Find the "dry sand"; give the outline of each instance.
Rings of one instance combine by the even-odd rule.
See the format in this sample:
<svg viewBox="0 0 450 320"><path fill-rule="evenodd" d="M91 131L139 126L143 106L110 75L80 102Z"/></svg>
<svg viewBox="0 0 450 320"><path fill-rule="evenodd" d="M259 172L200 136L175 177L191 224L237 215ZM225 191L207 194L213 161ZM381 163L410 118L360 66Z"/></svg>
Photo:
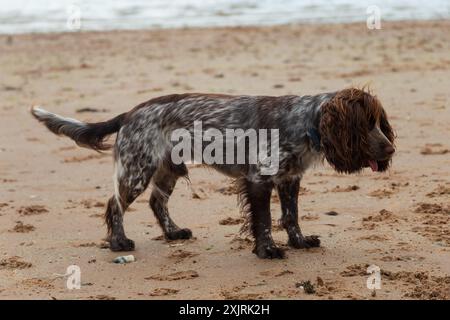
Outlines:
<svg viewBox="0 0 450 320"><path fill-rule="evenodd" d="M347 25L306 25L253 28L234 28L37 35L0 36L0 298L86 299L153 298L194 299L200 298L337 299L411 299L450 298L450 156L450 22L424 22L384 23L382 30L368 31L363 23ZM28 109L33 104L40 104L52 111L84 120L98 121L107 119L153 97L170 93L195 92L278 95L291 94L309 94L368 84L382 101L398 134L397 151L391 171L382 175L368 171L351 176L335 174L328 165L310 170L304 178L300 204L301 225L305 234L321 235L322 247L311 250L288 250L286 260L260 260L251 253L248 242L238 237L239 226L233 219L239 218L235 195L228 189L229 179L215 172L200 168L190 169L193 188L200 198L194 197L184 181L180 181L170 202L171 214L179 225L193 229L195 240L171 243L156 239L162 234L147 204L149 190L134 203L124 219L128 236L136 241L136 262L118 266L110 261L118 255L100 247L106 231L101 218L105 201L113 193L111 156L76 147L70 140L55 137L29 115ZM59 276L72 263L81 267L81 290L67 290L65 278ZM375 297L366 286L366 267L371 264L381 267L382 284ZM310 280L317 293L306 294L298 284ZM285 232L275 227L274 237L282 246L287 240ZM280 215L279 201L273 196L273 219L277 221ZM101 112L76 112L82 108L95 108Z"/></svg>

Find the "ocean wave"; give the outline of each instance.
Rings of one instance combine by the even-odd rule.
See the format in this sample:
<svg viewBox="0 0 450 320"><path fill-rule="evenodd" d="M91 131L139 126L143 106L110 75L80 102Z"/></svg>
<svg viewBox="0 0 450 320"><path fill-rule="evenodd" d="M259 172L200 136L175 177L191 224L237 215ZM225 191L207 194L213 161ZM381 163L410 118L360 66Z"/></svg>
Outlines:
<svg viewBox="0 0 450 320"><path fill-rule="evenodd" d="M0 0L0 33L53 32L60 32L78 30L101 30L167 28L225 26L268 25L295 23L327 23L365 21L368 16L366 11L369 6L376 5L380 10L382 20L413 20L450 19L450 0L429 0L425 1L413 0L387 0L361 1L339 0L328 1L324 0L311 1L305 0L173 0L131 0L127 1L103 0ZM79 18L80 24L70 25L71 21Z"/></svg>

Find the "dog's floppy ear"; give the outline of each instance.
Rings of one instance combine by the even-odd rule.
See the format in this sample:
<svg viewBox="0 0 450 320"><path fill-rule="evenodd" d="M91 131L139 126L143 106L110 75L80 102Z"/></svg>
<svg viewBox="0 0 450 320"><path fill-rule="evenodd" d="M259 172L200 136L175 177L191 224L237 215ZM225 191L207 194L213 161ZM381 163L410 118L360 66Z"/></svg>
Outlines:
<svg viewBox="0 0 450 320"><path fill-rule="evenodd" d="M319 131L322 139L321 144L325 157L330 164L336 171L346 173L351 173L359 171L363 168L369 151L368 136L368 131L369 123L367 110L368 108L367 104L372 102L367 101L367 93L358 89L351 88L340 91L331 99L321 107L321 118L319 126Z"/></svg>

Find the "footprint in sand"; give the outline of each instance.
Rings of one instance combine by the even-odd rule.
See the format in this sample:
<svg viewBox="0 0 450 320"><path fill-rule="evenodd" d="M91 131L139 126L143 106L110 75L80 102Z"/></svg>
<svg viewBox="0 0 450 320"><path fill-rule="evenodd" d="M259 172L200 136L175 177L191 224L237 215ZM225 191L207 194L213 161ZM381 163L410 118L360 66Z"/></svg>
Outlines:
<svg viewBox="0 0 450 320"><path fill-rule="evenodd" d="M232 291L221 290L221 294L225 300L252 300L261 299L264 297L260 294L254 293L239 293Z"/></svg>
<svg viewBox="0 0 450 320"><path fill-rule="evenodd" d="M41 289L54 289L55 286L50 282L56 279L51 280L36 278L29 278L31 279L26 279L22 281L21 282L22 285L29 287L37 287Z"/></svg>
<svg viewBox="0 0 450 320"><path fill-rule="evenodd" d="M441 148L443 147L442 144L438 143L433 143L435 144L427 144L421 149L420 153L423 155L442 155L447 154L450 150L446 148Z"/></svg>
<svg viewBox="0 0 450 320"><path fill-rule="evenodd" d="M79 248L98 247L100 248L102 245L102 243L90 242L83 242L81 243L74 243L70 244L74 247Z"/></svg>
<svg viewBox="0 0 450 320"><path fill-rule="evenodd" d="M340 273L341 276L346 277L362 276L366 276L367 274L367 269L369 266L369 264L355 264L353 265L347 266L346 269L341 272Z"/></svg>
<svg viewBox="0 0 450 320"><path fill-rule="evenodd" d="M443 196L448 195L450 195L450 186L444 185L439 185L436 189L426 195L426 196L431 198Z"/></svg>
<svg viewBox="0 0 450 320"><path fill-rule="evenodd" d="M318 220L320 219L318 215L316 214L306 214L308 215L304 215L300 216L300 220L305 221L311 221Z"/></svg>
<svg viewBox="0 0 450 320"><path fill-rule="evenodd" d="M35 228L33 225L29 224L25 224L21 221L16 221L16 224L13 229L9 230L9 232L24 233L26 233L31 232L35 230Z"/></svg>
<svg viewBox="0 0 450 320"><path fill-rule="evenodd" d="M295 273L289 270L281 270L283 271L268 269L270 270L267 270L259 272L260 275L263 276L267 277L268 276L280 277L286 275L291 275Z"/></svg>
<svg viewBox="0 0 450 320"><path fill-rule="evenodd" d="M408 288L408 292L404 294L404 297L425 300L435 299L440 300L446 300L450 298L450 276L434 276L425 271L415 272L405 271L393 272L385 270L382 270L383 277L389 281L400 282L402 286Z"/></svg>
<svg viewBox="0 0 450 320"><path fill-rule="evenodd" d="M199 275L196 271L192 270L188 270L186 271L181 271L173 273L166 275L154 275L144 278L146 280L171 281L184 280L188 280L193 279L199 277Z"/></svg>
<svg viewBox="0 0 450 320"><path fill-rule="evenodd" d="M373 197L375 197L379 199L386 198L386 197L388 198L395 193L393 190L385 189L378 189L369 193L368 196Z"/></svg>
<svg viewBox="0 0 450 320"><path fill-rule="evenodd" d="M17 256L12 256L14 257L7 258L0 260L0 270L4 269L9 270L24 269L31 268L32 264L21 260L21 258Z"/></svg>
<svg viewBox="0 0 450 320"><path fill-rule="evenodd" d="M221 225L238 225L243 223L244 222L244 218L237 218L227 217L227 218L220 220L219 223Z"/></svg>
<svg viewBox="0 0 450 320"><path fill-rule="evenodd" d="M165 296L174 295L178 293L179 291L178 289L166 288L157 288L148 294L151 296Z"/></svg>
<svg viewBox="0 0 450 320"><path fill-rule="evenodd" d="M437 214L446 214L446 215L450 214L450 206L448 205L446 206L442 204L432 203L427 203L421 202L423 203L419 203L414 211L414 212L418 213Z"/></svg>
<svg viewBox="0 0 450 320"><path fill-rule="evenodd" d="M91 300L116 300L116 298L112 296L106 295L98 295L94 296L89 296L88 299Z"/></svg>
<svg viewBox="0 0 450 320"><path fill-rule="evenodd" d="M196 253L180 249L178 249L173 252L169 254L169 258L173 259L175 263L178 263L183 261L186 259L192 258L199 255L200 254Z"/></svg>
<svg viewBox="0 0 450 320"><path fill-rule="evenodd" d="M45 206L41 205L32 205L30 206L23 206L17 210L18 213L23 216L39 215L40 214L48 213L49 211Z"/></svg>
<svg viewBox="0 0 450 320"><path fill-rule="evenodd" d="M94 207L97 208L104 208L106 207L105 203L95 200L89 199L85 199L87 200L83 200L79 203L82 205L87 209L90 209Z"/></svg>
<svg viewBox="0 0 450 320"><path fill-rule="evenodd" d="M399 220L399 218L391 212L385 209L381 209L377 215L371 215L362 219L362 224L365 229L372 230L381 223L384 223L390 225L397 223Z"/></svg>
<svg viewBox="0 0 450 320"><path fill-rule="evenodd" d="M413 211L420 214L421 225L413 228L412 231L416 232L432 241L437 245L448 247L450 246L450 235L448 231L448 225L450 222L450 205L439 204L435 203L419 203Z"/></svg>
<svg viewBox="0 0 450 320"><path fill-rule="evenodd" d="M389 239L387 237L382 235L372 234L367 236L360 237L356 240L376 241L385 241Z"/></svg>
<svg viewBox="0 0 450 320"><path fill-rule="evenodd" d="M344 188L345 187L340 187L338 184L337 186L329 191L334 192L348 192L355 191L360 189L360 187L356 185L351 185Z"/></svg>
<svg viewBox="0 0 450 320"><path fill-rule="evenodd" d="M230 241L232 245L231 249L234 250L242 250L247 249L253 246L253 241L248 238L243 238L237 237Z"/></svg>
<svg viewBox="0 0 450 320"><path fill-rule="evenodd" d="M5 208L9 207L9 204L7 203L0 203L0 211L1 211ZM1 213L0 216L2 215Z"/></svg>
<svg viewBox="0 0 450 320"><path fill-rule="evenodd" d="M104 214L100 213L97 213L89 215L89 217L94 218L104 218Z"/></svg>

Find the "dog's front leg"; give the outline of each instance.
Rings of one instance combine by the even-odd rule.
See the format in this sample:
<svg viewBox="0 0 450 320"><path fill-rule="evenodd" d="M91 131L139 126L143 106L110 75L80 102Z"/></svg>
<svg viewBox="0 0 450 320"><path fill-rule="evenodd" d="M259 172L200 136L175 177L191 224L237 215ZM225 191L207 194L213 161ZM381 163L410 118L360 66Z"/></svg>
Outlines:
<svg viewBox="0 0 450 320"><path fill-rule="evenodd" d="M250 224L251 230L255 240L255 244L253 252L260 258L284 258L284 251L276 246L272 238L271 231L271 224L270 201L271 194L273 187L272 183L265 182L257 183L246 181L246 194L250 212L249 211Z"/></svg>
<svg viewBox="0 0 450 320"><path fill-rule="evenodd" d="M300 178L297 177L290 180L284 181L276 185L277 190L281 204L282 212L282 219L281 217L282 226L286 229L289 238L288 245L295 248L301 248L320 247L320 239L316 236L303 236L298 222L298 199L300 184Z"/></svg>

